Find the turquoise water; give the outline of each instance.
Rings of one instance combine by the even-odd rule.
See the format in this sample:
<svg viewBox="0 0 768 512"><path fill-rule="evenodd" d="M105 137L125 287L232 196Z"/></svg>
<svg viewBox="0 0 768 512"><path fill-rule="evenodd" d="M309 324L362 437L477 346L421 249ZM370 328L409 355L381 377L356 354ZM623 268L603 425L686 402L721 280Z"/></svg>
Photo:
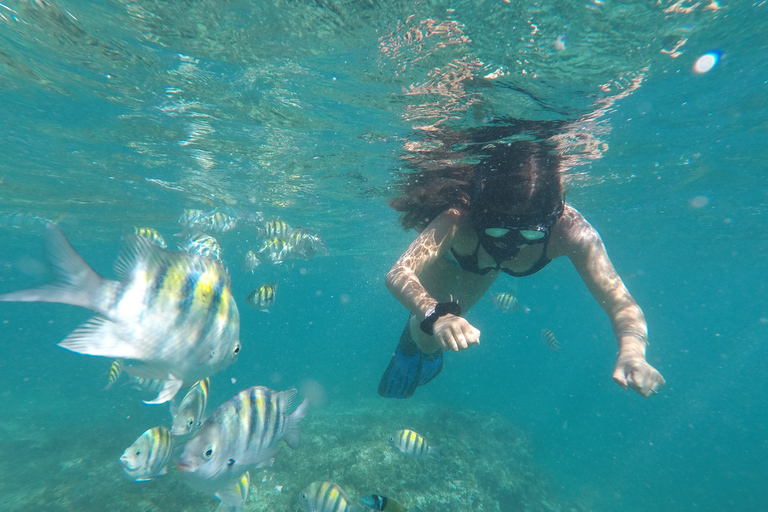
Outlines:
<svg viewBox="0 0 768 512"><path fill-rule="evenodd" d="M268 314L240 305L243 352L238 362L212 378L212 404L217 405L246 386L295 387L318 402L316 421L306 418L307 445L278 456L273 474L286 480L281 502L268 509L264 485L245 510L298 510L297 491L315 479L345 478L353 496L388 488L415 510L467 510L458 497L470 476L402 462L395 473L382 432L415 423L453 449L455 468L497 465L508 454L480 447L450 428L444 414L477 415L478 423L500 421L526 438L543 497L512 500L507 485L521 467L509 456L508 473L472 510L489 510L492 496L501 510L587 510L761 510L768 499L764 479L768 449L764 390L768 337L766 204L768 4L758 2L684 3L662 2L383 2L371 1L182 2L2 2L0 17L0 292L25 288L45 280L39 223L26 215L55 220L86 261L108 278L126 232L137 226L154 227L172 241L183 209L222 206L317 229L328 242L330 255L246 274L240 266L257 235L244 225L219 237L238 301L263 282L278 281L278 301ZM384 199L392 195L405 144L430 127L474 127L504 117L569 121L601 150L574 154L567 176L568 199L600 231L615 266L649 319L649 360L668 380L663 392L649 400L621 390L610 380L616 351L607 319L567 261L555 261L544 271L525 279L499 278L492 291L512 291L531 312L505 315L483 300L469 313L470 321L484 332L482 346L448 357L442 375L399 411L375 393L407 313L384 288L383 276L415 235L403 232ZM213 498L190 490L174 473L145 485L123 479L117 457L145 429L170 420L165 407L148 407L127 386L103 393L109 361L70 353L55 346L91 313L61 304L3 304L0 308L0 445L0 508L6 510L216 510ZM353 478L347 457L357 450L364 455L366 482ZM694 73L695 59L714 50L722 57L710 72ZM554 331L564 348L553 354L538 341L542 327ZM426 474L434 478L407 488L393 484ZM444 481L455 482L453 497L442 492Z"/></svg>

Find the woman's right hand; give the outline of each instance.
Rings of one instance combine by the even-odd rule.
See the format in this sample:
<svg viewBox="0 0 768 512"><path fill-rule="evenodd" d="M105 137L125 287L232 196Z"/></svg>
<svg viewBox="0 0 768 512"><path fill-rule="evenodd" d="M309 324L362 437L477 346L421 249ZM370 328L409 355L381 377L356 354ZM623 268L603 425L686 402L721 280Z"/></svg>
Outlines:
<svg viewBox="0 0 768 512"><path fill-rule="evenodd" d="M445 351L449 350L456 352L467 349L470 345L479 344L480 331L472 326L468 321L461 316L447 315L438 319L434 325L433 333L434 338Z"/></svg>

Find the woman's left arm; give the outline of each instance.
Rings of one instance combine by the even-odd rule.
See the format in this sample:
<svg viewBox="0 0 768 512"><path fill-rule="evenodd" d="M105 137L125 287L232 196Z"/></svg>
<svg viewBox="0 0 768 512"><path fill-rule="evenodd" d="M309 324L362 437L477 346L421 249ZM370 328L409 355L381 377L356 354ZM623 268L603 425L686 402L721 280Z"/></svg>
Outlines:
<svg viewBox="0 0 768 512"><path fill-rule="evenodd" d="M665 380L657 370L647 363L645 356L647 344L647 325L642 311L627 289L615 270L608 256L599 234L578 211L566 205L563 215L553 227L551 247L552 257L563 255L568 256L593 295L609 317L619 346L618 360L613 375L613 380L624 389L632 388L645 397L658 392L665 385Z"/></svg>

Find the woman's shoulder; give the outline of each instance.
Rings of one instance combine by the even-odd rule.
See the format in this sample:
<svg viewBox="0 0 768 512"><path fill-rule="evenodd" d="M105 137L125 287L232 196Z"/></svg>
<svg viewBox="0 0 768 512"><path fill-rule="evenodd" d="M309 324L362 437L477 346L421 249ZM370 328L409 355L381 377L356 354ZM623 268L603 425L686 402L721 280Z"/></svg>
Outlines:
<svg viewBox="0 0 768 512"><path fill-rule="evenodd" d="M572 251L600 242L600 237L598 233L579 211L570 205L566 203L562 214L553 227L551 243L550 244L554 257L565 255Z"/></svg>

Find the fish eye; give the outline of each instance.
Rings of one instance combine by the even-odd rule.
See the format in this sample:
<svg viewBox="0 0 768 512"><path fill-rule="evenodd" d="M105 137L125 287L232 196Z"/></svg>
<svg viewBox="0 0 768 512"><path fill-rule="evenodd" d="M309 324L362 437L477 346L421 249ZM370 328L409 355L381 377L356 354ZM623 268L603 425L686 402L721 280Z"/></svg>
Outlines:
<svg viewBox="0 0 768 512"><path fill-rule="evenodd" d="M213 453L213 446L209 445L203 453L202 456L205 460L209 460L212 457Z"/></svg>
<svg viewBox="0 0 768 512"><path fill-rule="evenodd" d="M138 456L141 454L141 450L137 450L135 455Z"/></svg>
<svg viewBox="0 0 768 512"><path fill-rule="evenodd" d="M301 499L306 500L307 498L307 494L304 492L302 492L301 495Z"/></svg>
<svg viewBox="0 0 768 512"><path fill-rule="evenodd" d="M233 353L236 355L240 352L241 347L240 344L237 344L234 349Z"/></svg>
<svg viewBox="0 0 768 512"><path fill-rule="evenodd" d="M194 419L190 417L187 423L188 427L190 427L191 428L194 424Z"/></svg>

